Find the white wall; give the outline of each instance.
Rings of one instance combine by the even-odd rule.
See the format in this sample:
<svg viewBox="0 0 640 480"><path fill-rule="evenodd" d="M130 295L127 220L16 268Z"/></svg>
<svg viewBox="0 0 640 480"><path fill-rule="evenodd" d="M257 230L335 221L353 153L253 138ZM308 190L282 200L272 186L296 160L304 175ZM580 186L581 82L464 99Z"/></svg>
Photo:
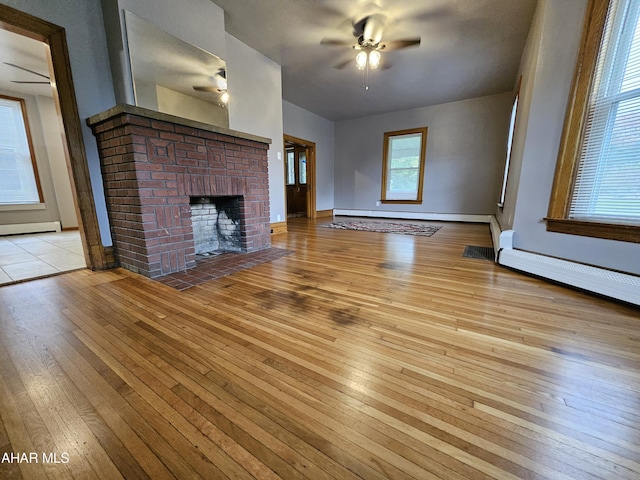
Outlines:
<svg viewBox="0 0 640 480"><path fill-rule="evenodd" d="M229 109L229 125L231 129L269 138L272 140L268 155L270 202L270 212L271 222L284 221L286 217L284 191L285 187L283 159L283 119L281 65L279 65L232 36L226 35L226 56L228 88L230 96Z"/></svg>
<svg viewBox="0 0 640 480"><path fill-rule="evenodd" d="M511 92L416 109L335 122L335 209L419 212L454 214L484 215L493 213L499 195L512 97ZM427 126L428 131L423 198L422 205L375 205L381 196L383 136L385 132L412 128Z"/></svg>
<svg viewBox="0 0 640 480"><path fill-rule="evenodd" d="M512 227L515 232L514 247L526 251L636 274L640 274L640 244L547 232L544 219L547 213L569 94L582 31L587 0L540 0L533 28L528 41L522 65L524 100L518 115L525 120L518 125L512 166L518 174L511 178L505 208L514 219L499 217L503 229Z"/></svg>
<svg viewBox="0 0 640 480"><path fill-rule="evenodd" d="M316 210L329 210L334 208L334 122L303 109L287 101L283 101L284 134L316 143Z"/></svg>

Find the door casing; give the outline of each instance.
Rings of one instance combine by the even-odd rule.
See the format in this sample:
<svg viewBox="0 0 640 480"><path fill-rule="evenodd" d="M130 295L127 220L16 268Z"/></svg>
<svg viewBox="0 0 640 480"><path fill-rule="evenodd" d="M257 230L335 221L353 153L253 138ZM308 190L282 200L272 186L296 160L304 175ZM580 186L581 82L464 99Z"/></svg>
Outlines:
<svg viewBox="0 0 640 480"><path fill-rule="evenodd" d="M317 216L316 205L316 144L313 142L288 135L284 134L284 142L285 146L291 144L301 146L307 148L307 183L306 206L306 217L314 220ZM285 201L287 196L286 189L286 181L285 184ZM285 202L285 210L286 208L286 200Z"/></svg>

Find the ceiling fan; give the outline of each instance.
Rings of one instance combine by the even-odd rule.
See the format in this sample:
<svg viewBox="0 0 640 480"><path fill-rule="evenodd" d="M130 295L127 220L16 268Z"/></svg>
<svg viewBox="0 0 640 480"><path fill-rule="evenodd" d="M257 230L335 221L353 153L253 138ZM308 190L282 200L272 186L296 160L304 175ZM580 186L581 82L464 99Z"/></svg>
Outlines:
<svg viewBox="0 0 640 480"><path fill-rule="evenodd" d="M24 84L50 84L50 77L48 76L18 65L12 63L6 62L2 62L6 65L28 72L35 75L46 79L46 81L24 81L12 80L11 83Z"/></svg>
<svg viewBox="0 0 640 480"><path fill-rule="evenodd" d="M326 38L321 40L321 44L332 46L350 46L358 52L355 58L356 67L360 70L377 69L381 64L382 57L381 52L387 52L421 45L420 44L420 37L415 37L395 40L383 41L383 32L387 22L387 17L379 13L375 13L352 23L353 27L353 35L357 39L355 44L350 40L346 40ZM340 69L346 67L352 60L350 59L335 66Z"/></svg>
<svg viewBox="0 0 640 480"><path fill-rule="evenodd" d="M227 88L226 69L223 67L219 68L214 77L210 77L219 85L194 85L193 89L197 91L204 92L213 93L219 95L219 101L223 106L229 103L229 97L230 99ZM215 77L220 77L219 79Z"/></svg>

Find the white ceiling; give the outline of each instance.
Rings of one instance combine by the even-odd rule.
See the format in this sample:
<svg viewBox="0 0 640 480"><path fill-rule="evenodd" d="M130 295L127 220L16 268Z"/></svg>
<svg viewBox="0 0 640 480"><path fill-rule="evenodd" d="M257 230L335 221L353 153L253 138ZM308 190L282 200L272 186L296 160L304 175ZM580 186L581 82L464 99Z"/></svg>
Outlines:
<svg viewBox="0 0 640 480"><path fill-rule="evenodd" d="M228 0L211 0L225 10L225 28L229 33L282 66L283 96L285 100L331 120L338 120L443 103L513 90L523 49L530 27L537 0ZM356 43L351 23L373 13L382 13L388 18L382 41L421 36L421 45L416 48L383 53L383 69L374 70L369 77L369 90L362 89L363 75L352 62L345 68L337 70L334 66L356 56L349 46L329 46L319 44L323 38L351 40ZM233 93L233 79L229 78L229 90Z"/></svg>
<svg viewBox="0 0 640 480"><path fill-rule="evenodd" d="M49 76L48 55L49 50L47 45L43 43L24 36L19 35L0 28L0 89L7 91L32 95L52 96L51 86L47 84L23 84L15 83L11 81L32 81L39 82L48 80L40 76L5 64L10 63L34 71L42 75Z"/></svg>

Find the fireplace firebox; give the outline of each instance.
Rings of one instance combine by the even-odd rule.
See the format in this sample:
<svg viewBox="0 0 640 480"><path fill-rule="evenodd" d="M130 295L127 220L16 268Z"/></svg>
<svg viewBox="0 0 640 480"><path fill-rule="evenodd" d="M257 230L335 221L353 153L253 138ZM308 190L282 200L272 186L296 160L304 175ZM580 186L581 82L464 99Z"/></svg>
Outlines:
<svg viewBox="0 0 640 480"><path fill-rule="evenodd" d="M241 226L240 203L242 197L236 196L232 197L192 197L190 202L192 225L194 236L195 255L209 255L232 251L237 252L241 251Z"/></svg>

